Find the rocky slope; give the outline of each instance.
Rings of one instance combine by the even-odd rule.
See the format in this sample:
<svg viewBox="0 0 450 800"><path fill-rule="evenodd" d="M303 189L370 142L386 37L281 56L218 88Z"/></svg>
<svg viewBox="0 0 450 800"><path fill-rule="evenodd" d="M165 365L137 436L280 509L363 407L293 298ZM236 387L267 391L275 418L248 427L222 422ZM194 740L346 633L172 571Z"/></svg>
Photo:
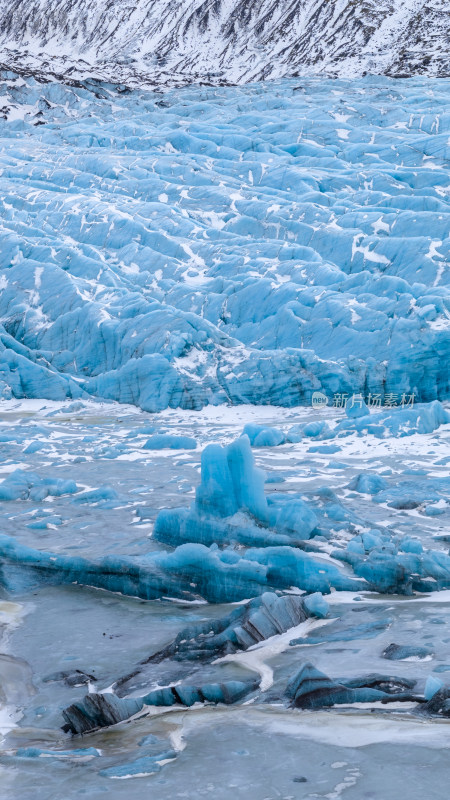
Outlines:
<svg viewBox="0 0 450 800"><path fill-rule="evenodd" d="M133 85L174 84L196 81L236 83L316 73L348 77L361 76L364 72L397 76L420 74L443 76L449 74L449 48L450 12L446 0L274 0L154 0L136 0L135 4L114 0L101 0L95 3L77 0L0 0L0 62L11 68L80 79L89 76Z"/></svg>

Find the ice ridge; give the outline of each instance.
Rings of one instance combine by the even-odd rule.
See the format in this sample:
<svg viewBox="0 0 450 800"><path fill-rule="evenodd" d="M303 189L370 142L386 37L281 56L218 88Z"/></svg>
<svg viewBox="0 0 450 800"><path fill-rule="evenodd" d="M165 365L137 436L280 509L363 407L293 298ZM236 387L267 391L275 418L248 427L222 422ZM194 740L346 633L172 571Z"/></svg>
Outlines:
<svg viewBox="0 0 450 800"><path fill-rule="evenodd" d="M382 404L411 395L417 403L449 397L450 340L448 170L450 120L448 82L427 79L289 80L231 88L189 88L165 93L132 91L110 85L44 83L2 72L0 92L4 106L0 123L0 273L0 396L55 399L94 397L135 404L151 412L169 407L200 408L208 404L270 403L287 406L310 403L313 391L323 391L330 403L336 393L376 395ZM363 417L347 421L359 425Z"/></svg>

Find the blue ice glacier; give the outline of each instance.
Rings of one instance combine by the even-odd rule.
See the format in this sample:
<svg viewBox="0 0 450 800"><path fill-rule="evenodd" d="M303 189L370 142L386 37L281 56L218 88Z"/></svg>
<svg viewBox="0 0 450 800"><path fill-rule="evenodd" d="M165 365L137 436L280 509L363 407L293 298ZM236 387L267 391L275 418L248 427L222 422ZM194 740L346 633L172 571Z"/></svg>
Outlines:
<svg viewBox="0 0 450 800"><path fill-rule="evenodd" d="M0 590L8 601L2 604L0 679L13 730L3 748L20 796L41 800L72 793L115 791L142 800L150 793L174 798L189 785L194 795L205 790L225 794L230 774L263 798L265 774L251 768L264 760L282 796L293 796L288 766L304 751L310 796L336 794L336 751L354 731L361 702L382 718L387 741L367 745L355 792L370 793L371 759L393 753L388 719L411 743L414 725L426 729L426 748L450 714L450 626L445 589L450 590L449 518L450 348L449 79L367 77L356 81L305 78L230 87L193 85L179 90L140 90L94 81L63 83L2 71L0 91ZM102 749L70 747L69 737L118 724L116 731L100 732ZM320 710L334 707L327 737L320 742ZM445 749L434 748L433 763L445 763Z"/></svg>
<svg viewBox="0 0 450 800"><path fill-rule="evenodd" d="M91 396L135 404L151 412L170 407L196 408L221 402L294 405L310 402L313 391L322 391L331 402L335 393L377 395L381 402L408 395L423 403L449 397L450 340L448 171L450 118L449 79L392 80L379 76L353 81L306 78L225 88L193 86L163 93L88 83L70 86L0 73L3 109L0 124L0 395L6 397L84 398ZM259 432L254 444L275 444L279 434ZM347 421L359 425L363 415Z"/></svg>

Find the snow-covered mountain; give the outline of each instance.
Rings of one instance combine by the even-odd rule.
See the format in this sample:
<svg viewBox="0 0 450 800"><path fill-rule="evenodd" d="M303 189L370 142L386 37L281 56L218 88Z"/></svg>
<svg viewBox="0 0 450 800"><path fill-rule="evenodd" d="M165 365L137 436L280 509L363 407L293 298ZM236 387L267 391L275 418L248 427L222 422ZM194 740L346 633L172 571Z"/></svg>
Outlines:
<svg viewBox="0 0 450 800"><path fill-rule="evenodd" d="M28 69L78 78L89 76L132 84L181 83L197 80L234 83L324 72L329 75L348 77L369 73L394 75L424 74L441 76L450 74L449 40L450 16L448 0L171 0L134 0L96 0L0 0L0 62L16 70Z"/></svg>

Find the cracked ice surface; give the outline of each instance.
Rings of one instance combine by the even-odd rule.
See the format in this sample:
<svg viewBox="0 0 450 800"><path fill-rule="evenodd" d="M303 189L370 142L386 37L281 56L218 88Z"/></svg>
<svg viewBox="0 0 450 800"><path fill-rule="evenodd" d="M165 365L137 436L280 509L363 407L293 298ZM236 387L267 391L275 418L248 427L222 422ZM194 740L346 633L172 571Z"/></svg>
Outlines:
<svg viewBox="0 0 450 800"><path fill-rule="evenodd" d="M194 87L165 93L129 91L91 82L72 88L57 83L41 84L3 72L0 129L0 200L1 206L0 387L4 397L43 397L56 400L90 396L135 404L150 412L170 407L198 408L223 402L292 405L310 401L312 391L393 393L412 392L424 402L449 395L449 155L450 107L447 80L369 78L356 82L304 79L220 89Z"/></svg>

